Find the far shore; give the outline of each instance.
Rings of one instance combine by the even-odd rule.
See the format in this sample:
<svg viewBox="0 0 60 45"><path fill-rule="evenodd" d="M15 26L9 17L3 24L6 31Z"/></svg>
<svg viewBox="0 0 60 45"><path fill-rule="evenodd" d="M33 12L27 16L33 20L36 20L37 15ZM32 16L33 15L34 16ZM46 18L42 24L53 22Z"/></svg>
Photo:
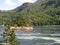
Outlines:
<svg viewBox="0 0 60 45"><path fill-rule="evenodd" d="M33 27L22 26L18 27L19 26L14 27L16 26L12 26L11 25L10 30L17 30L28 31L32 31L33 29Z"/></svg>

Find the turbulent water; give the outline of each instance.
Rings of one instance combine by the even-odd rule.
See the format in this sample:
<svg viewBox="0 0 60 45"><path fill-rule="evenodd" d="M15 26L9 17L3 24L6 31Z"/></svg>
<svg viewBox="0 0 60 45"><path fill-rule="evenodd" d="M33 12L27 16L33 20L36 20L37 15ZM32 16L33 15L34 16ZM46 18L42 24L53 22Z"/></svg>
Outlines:
<svg viewBox="0 0 60 45"><path fill-rule="evenodd" d="M39 27L34 27L33 31L31 32L17 31L19 30L15 31L16 37L21 43L20 45L60 45L60 26L37 26ZM2 27L1 31L2 29L3 29ZM2 39L1 37L0 39ZM3 32L4 31L2 31L2 32Z"/></svg>

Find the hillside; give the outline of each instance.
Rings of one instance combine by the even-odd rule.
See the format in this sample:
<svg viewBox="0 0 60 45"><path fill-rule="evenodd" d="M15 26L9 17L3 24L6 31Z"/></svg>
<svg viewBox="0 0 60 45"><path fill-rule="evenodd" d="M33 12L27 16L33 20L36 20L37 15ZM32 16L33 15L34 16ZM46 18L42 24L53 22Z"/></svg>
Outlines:
<svg viewBox="0 0 60 45"><path fill-rule="evenodd" d="M11 25L24 26L34 26L47 25L60 25L60 0L37 0L37 2L33 3L24 3L24 4L20 6L15 9L9 11L5 11L1 12L0 10L0 22L2 25L2 23L6 25L8 24Z"/></svg>

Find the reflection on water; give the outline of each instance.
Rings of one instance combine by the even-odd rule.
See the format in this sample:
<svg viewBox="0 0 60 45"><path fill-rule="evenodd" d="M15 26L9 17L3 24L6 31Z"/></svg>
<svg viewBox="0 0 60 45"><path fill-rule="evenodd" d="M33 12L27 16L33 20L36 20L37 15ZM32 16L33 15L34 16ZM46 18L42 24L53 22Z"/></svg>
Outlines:
<svg viewBox="0 0 60 45"><path fill-rule="evenodd" d="M26 32L23 31L15 30L16 38L22 43L19 45L60 45L60 26L37 26L39 27L34 27L34 30L31 32L27 32L25 31ZM1 38L0 37L0 39L1 39Z"/></svg>

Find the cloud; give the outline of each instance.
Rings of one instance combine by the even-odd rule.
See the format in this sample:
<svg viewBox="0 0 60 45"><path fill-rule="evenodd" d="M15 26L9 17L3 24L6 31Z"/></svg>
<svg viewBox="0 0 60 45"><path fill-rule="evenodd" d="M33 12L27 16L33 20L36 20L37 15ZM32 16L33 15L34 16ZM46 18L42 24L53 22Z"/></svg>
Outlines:
<svg viewBox="0 0 60 45"><path fill-rule="evenodd" d="M16 7L21 5L26 2L32 2L32 3L36 1L37 0L5 0L3 4L3 6L4 7L0 8L2 10L10 10L16 8Z"/></svg>
<svg viewBox="0 0 60 45"><path fill-rule="evenodd" d="M12 0L6 0L6 2L5 3L10 6L14 6L15 4L16 3L12 2Z"/></svg>
<svg viewBox="0 0 60 45"><path fill-rule="evenodd" d="M31 2L33 3L37 0L17 0L21 3L27 2Z"/></svg>

